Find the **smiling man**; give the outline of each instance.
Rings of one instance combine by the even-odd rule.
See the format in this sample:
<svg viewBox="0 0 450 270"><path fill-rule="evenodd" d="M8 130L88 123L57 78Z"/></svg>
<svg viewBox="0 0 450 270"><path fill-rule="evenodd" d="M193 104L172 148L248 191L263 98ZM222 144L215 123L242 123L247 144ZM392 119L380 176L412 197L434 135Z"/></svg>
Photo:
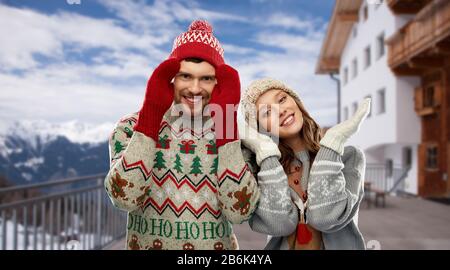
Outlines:
<svg viewBox="0 0 450 270"><path fill-rule="evenodd" d="M174 80L174 100L176 104L182 104L182 111L191 116L198 116L203 113L203 109L209 102L214 88L217 82L215 75L215 70L214 66L199 58L188 58L181 61L180 70Z"/></svg>
<svg viewBox="0 0 450 270"><path fill-rule="evenodd" d="M110 138L110 170L105 180L105 188L113 204L117 207L128 212L127 249L239 249L230 223L240 223L249 219L255 208L260 195L256 182L241 154L241 147L237 129L236 110L240 100L240 85L238 72L224 63L222 47L213 34L211 26L206 21L194 21L187 32L176 37L171 55L155 69L148 82L145 98L140 112L124 116L117 124ZM183 125L182 119L201 119L206 121L192 127Z"/></svg>

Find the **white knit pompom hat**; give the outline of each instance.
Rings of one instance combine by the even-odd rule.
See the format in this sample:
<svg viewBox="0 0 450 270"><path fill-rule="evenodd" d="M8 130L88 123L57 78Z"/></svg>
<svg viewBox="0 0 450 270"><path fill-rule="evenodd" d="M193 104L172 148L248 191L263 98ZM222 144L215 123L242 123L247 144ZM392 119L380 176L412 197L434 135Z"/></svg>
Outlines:
<svg viewBox="0 0 450 270"><path fill-rule="evenodd" d="M259 97L266 92L273 89L277 89L282 90L286 92L300 104L302 104L300 99L296 92L289 87L281 81L270 78L264 78L262 79L256 80L251 83L246 90L241 100L241 106L243 113L245 117L245 121L249 124L250 127L257 129L257 117L256 102Z"/></svg>

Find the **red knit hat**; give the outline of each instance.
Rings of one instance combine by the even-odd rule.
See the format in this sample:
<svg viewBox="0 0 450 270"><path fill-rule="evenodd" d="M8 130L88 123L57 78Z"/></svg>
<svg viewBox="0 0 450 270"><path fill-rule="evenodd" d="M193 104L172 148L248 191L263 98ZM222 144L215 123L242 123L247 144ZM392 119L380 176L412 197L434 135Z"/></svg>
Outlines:
<svg viewBox="0 0 450 270"><path fill-rule="evenodd" d="M212 26L207 21L201 20L197 20L192 22L187 32L181 34L174 40L172 52L169 58L176 57L180 59L184 59L192 57L200 58L210 63L216 67L224 63L223 55L224 51L217 38L213 35Z"/></svg>

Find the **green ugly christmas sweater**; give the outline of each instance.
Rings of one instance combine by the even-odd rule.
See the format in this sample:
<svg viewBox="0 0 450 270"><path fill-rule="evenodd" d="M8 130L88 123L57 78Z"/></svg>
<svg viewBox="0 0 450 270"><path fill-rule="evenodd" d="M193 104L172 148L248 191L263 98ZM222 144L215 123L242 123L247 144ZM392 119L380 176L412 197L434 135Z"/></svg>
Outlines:
<svg viewBox="0 0 450 270"><path fill-rule="evenodd" d="M239 249L231 224L247 221L255 210L260 194L256 181L249 169L241 153L240 140L225 144L218 149L215 144L215 137L212 118L203 118L203 124L190 127L179 118L170 116L170 108L164 116L160 126L158 143L140 132L134 132L134 127L137 121L138 113L128 115L119 120L109 139L110 157L110 168L104 183L108 195L115 206L128 212L127 231L127 249L176 249L180 250L205 249Z"/></svg>

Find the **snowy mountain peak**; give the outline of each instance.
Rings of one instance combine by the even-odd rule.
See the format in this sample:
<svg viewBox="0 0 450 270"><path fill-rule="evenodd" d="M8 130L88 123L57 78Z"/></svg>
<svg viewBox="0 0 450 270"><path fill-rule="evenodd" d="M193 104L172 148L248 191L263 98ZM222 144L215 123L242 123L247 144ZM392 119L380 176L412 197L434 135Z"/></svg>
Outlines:
<svg viewBox="0 0 450 270"><path fill-rule="evenodd" d="M76 143L100 143L106 141L114 126L112 123L95 124L85 123L75 120L62 123L52 123L42 120L30 121L32 120L23 120L19 121L16 121L8 125L4 124L1 124L2 128L0 131L0 138L11 137L18 137L27 141L33 144L39 139L42 144L44 144L55 139L59 136L64 136L70 141Z"/></svg>
<svg viewBox="0 0 450 270"><path fill-rule="evenodd" d="M97 125L83 123L78 121L71 121L63 123L52 123L42 121L17 121L6 126L5 122L0 122L0 174L13 183L20 184L31 182L36 182L100 173L107 171L109 164L109 154L107 140L113 128L113 124L106 123Z"/></svg>

